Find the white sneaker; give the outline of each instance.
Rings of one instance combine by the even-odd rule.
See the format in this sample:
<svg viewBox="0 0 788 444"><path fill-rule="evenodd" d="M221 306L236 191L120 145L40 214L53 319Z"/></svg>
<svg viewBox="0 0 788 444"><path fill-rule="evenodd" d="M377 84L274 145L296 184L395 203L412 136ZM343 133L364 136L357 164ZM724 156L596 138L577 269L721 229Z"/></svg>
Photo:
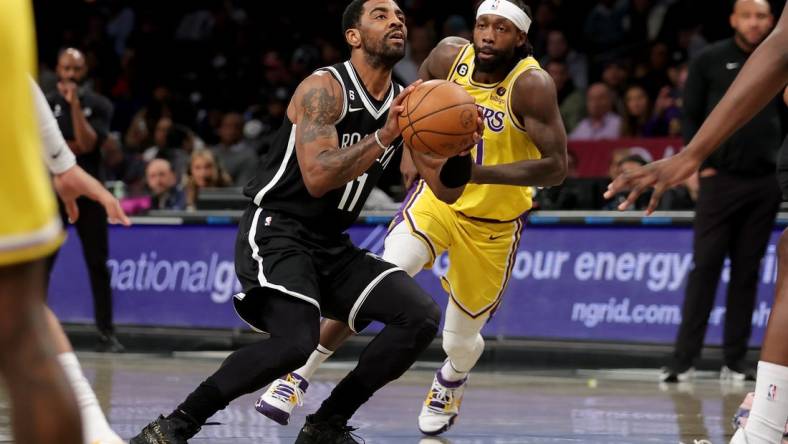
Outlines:
<svg viewBox="0 0 788 444"><path fill-rule="evenodd" d="M730 444L748 444L749 442L746 437L746 436L745 432L743 428L738 428L731 439Z"/></svg>
<svg viewBox="0 0 788 444"><path fill-rule="evenodd" d="M755 381L757 372L755 368L750 368L745 365L741 365L736 367L730 367L726 365L721 367L720 376L720 381L727 381L739 382L744 381Z"/></svg>
<svg viewBox="0 0 788 444"><path fill-rule="evenodd" d="M309 385L308 381L296 373L292 372L283 378L278 379L271 384L263 395L262 395L255 404L255 409L262 414L276 422L282 425L287 425L291 414L295 407L303 405L303 398Z"/></svg>
<svg viewBox="0 0 788 444"><path fill-rule="evenodd" d="M454 423L458 414L465 388L467 385L467 376L463 379L459 381L447 381L443 378L440 369L436 373L431 387L428 393L420 414L418 420L419 429L423 434L430 435L438 435L448 430Z"/></svg>
<svg viewBox="0 0 788 444"><path fill-rule="evenodd" d="M660 369L660 381L666 383L671 383L688 382L693 380L695 375L695 370L693 366L685 370L677 370L668 366Z"/></svg>

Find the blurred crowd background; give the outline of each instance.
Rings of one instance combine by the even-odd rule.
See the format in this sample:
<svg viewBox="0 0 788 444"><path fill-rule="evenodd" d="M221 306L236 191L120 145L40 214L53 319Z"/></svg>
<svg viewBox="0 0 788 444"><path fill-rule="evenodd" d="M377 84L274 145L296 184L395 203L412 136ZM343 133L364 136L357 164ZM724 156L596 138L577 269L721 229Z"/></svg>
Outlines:
<svg viewBox="0 0 788 444"><path fill-rule="evenodd" d="M84 52L88 73L81 85L109 99L114 107L107 138L102 142L99 175L126 201L143 198L136 211L151 208L195 208L199 188L243 186L268 150L269 142L282 121L291 94L300 81L316 68L340 62L348 55L339 23L346 1L191 0L187 2L140 0L35 0L35 8L39 47L39 81L46 93L56 91L58 54L62 48L75 47ZM682 134L682 95L689 60L708 44L733 35L728 20L732 4L723 0L527 0L535 19L529 35L535 56L555 80L563 119L571 141L630 138L680 138ZM418 66L442 37L457 35L471 39L475 0L400 0L409 20L409 52L394 70L399 83L415 81ZM612 205L597 199L567 204L565 194L547 191L539 192L541 207L601 209ZM396 202L404 193L399 176L394 168L380 184L383 193L369 204ZM648 161L641 156L624 153L611 159L611 171ZM584 178L572 185L578 193L597 193L600 179ZM692 208L690 189L676 198L674 208ZM773 6L779 13L784 2L775 0Z"/></svg>

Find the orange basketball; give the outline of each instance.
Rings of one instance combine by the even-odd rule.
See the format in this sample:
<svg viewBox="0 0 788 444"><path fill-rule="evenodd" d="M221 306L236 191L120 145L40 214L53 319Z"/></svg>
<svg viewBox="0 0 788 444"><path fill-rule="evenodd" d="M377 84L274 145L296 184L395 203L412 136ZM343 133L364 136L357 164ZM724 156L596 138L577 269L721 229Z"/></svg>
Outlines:
<svg viewBox="0 0 788 444"><path fill-rule="evenodd" d="M401 129L404 143L411 148L420 152L433 154L444 157L451 157L468 148L474 143L473 135L477 128L477 110L474 99L460 85L444 80L431 80L421 84L406 97L398 122Z"/></svg>

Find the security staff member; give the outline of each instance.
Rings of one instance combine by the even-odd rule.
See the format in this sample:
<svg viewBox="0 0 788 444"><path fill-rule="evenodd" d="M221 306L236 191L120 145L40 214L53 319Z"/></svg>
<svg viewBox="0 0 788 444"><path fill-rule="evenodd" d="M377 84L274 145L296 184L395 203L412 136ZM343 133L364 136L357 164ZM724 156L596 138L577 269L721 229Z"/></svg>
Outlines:
<svg viewBox="0 0 788 444"><path fill-rule="evenodd" d="M755 371L744 361L751 332L751 320L755 302L759 266L767 245L781 198L775 174L777 153L782 141L779 113L779 102L775 100L721 146L700 168L700 188L694 224L694 265L688 279L680 326L670 364L663 371L662 380L668 383L688 379L694 360L700 353L726 254L730 259L730 280L728 286L723 344L724 362L721 378L754 380ZM683 132L685 142L689 142L732 83L749 56L771 31L774 20L767 0L736 0L730 22L735 32L734 37L711 45L698 55L690 64L684 95L685 118Z"/></svg>
<svg viewBox="0 0 788 444"><path fill-rule="evenodd" d="M58 79L57 90L48 95L47 99L57 120L60 129L69 146L77 157L77 163L91 175L98 178L101 159L100 148L108 135L113 106L108 99L92 91L84 85L87 69L84 56L78 49L68 48L59 53L56 71ZM108 255L108 227L107 214L100 204L81 197L78 202L80 216L75 225L87 264L93 296L96 325L99 331L98 351L122 352L123 348L114 333L110 276L106 266ZM64 208L61 203L60 207L62 218L66 219ZM55 257L49 261L51 271Z"/></svg>

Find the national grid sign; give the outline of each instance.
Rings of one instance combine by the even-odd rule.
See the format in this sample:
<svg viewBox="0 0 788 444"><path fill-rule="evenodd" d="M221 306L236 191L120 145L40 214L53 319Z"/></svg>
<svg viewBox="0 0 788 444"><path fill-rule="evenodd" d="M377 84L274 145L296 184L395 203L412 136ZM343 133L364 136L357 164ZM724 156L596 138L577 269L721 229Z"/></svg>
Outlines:
<svg viewBox="0 0 788 444"><path fill-rule="evenodd" d="M672 343L680 321L684 287L692 266L691 227L660 227L546 226L526 226L502 306L483 332L487 336ZM234 226L140 226L128 228L111 227L109 270L114 293L115 316L117 324L183 327L234 328L246 326L236 316L229 300L239 289L233 265L236 230ZM92 323L92 302L87 276L76 238L72 233L57 260L48 301L63 321ZM775 245L779 232L775 232L761 267L758 299L753 317L753 344L760 344L770 309L776 277ZM383 249L386 225L354 225L349 233L355 244L379 254ZM445 272L451 259L444 254L431 269L418 274L417 281L441 304L447 304L447 298L437 277ZM711 314L707 343L719 344L724 316L724 285L719 286L717 303ZM728 281L728 268L726 263L721 284Z"/></svg>

